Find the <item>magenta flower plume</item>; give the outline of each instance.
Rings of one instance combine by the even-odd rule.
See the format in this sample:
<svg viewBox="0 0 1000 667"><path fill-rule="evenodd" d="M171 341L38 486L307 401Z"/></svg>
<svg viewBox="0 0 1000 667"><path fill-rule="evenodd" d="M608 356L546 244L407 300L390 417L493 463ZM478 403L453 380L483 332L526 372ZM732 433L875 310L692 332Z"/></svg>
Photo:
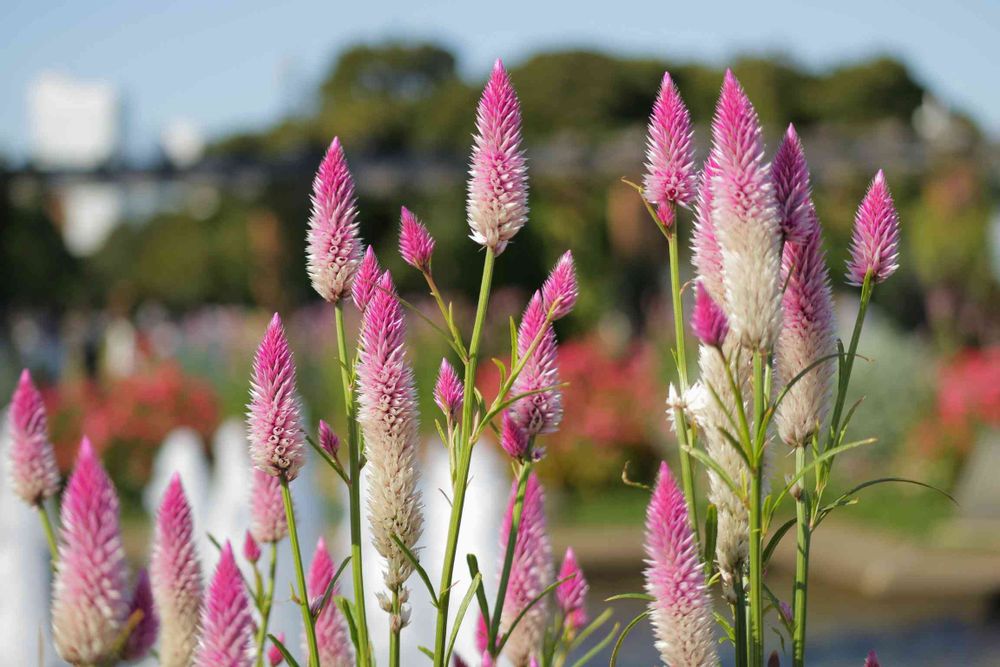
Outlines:
<svg viewBox="0 0 1000 667"><path fill-rule="evenodd" d="M533 458L532 445L531 438L526 431L513 420L510 411L506 411L503 415L500 440L501 446L508 455L515 459L526 460Z"/></svg>
<svg viewBox="0 0 1000 667"><path fill-rule="evenodd" d="M416 451L419 435L417 399L413 371L405 351L405 319L390 274L386 271L364 315L360 334L361 348L357 374L359 402L358 420L363 433L370 474L368 489L368 507L374 547L387 561L383 572L386 585L390 591L398 591L412 572L412 563L394 540L394 535L409 549L413 548L423 530L422 505L417 485Z"/></svg>
<svg viewBox="0 0 1000 667"><path fill-rule="evenodd" d="M256 564L259 560L262 554L260 546L253 537L253 536L249 530L246 530L243 548L243 555L246 561L252 564Z"/></svg>
<svg viewBox="0 0 1000 667"><path fill-rule="evenodd" d="M553 583L553 563L551 547L547 531L544 507L544 491L536 475L532 472L527 481L523 507L518 528L508 586L501 618L501 631L506 632L517 616L548 586ZM517 667L528 665L531 656L540 650L549 617L548 596L530 608L514 629L504 648L504 655ZM507 509L501 531L500 554L506 553L507 541L513 519L513 510L518 488L516 479L512 487Z"/></svg>
<svg viewBox="0 0 1000 667"><path fill-rule="evenodd" d="M527 359L520 373L510 389L513 396L534 392L515 401L508 410L512 421L526 433L529 439L539 434L555 432L563 416L562 393L557 386L559 382L557 358L557 340L551 324L547 322L542 297L537 291L526 308L520 323L517 342L519 357ZM526 356L530 347L540 334L540 341L530 356Z"/></svg>
<svg viewBox="0 0 1000 667"><path fill-rule="evenodd" d="M267 650L267 657L270 667L276 667L284 661L284 657L281 651L276 644L273 643ZM278 635L278 640L283 645L285 645L285 635L283 632Z"/></svg>
<svg viewBox="0 0 1000 667"><path fill-rule="evenodd" d="M878 170L856 214L851 243L851 256L847 266L847 281L853 285L862 285L867 273L871 272L873 282L877 284L886 281L898 268L899 238L899 217L882 170Z"/></svg>
<svg viewBox="0 0 1000 667"><path fill-rule="evenodd" d="M435 247L435 241L424 224L406 207L401 207L401 224L399 240L399 252L406 263L425 273L430 271L432 255Z"/></svg>
<svg viewBox="0 0 1000 667"><path fill-rule="evenodd" d="M693 135L691 117L669 73L664 73L648 126L646 158L646 171L644 182L646 199L661 211L661 220L668 228L672 223L672 208L677 205L688 207L694 199L697 180L694 165Z"/></svg>
<svg viewBox="0 0 1000 667"><path fill-rule="evenodd" d="M130 609L129 618L137 612L141 612L141 617L127 640L122 653L122 658L127 661L135 661L144 657L152 647L156 640L159 627L159 621L154 608L154 602L149 579L146 570L141 570L138 575Z"/></svg>
<svg viewBox="0 0 1000 667"><path fill-rule="evenodd" d="M278 543L288 535L288 525L285 510L280 479L267 474L254 468L251 483L250 534L257 543Z"/></svg>
<svg viewBox="0 0 1000 667"><path fill-rule="evenodd" d="M195 667L248 667L253 664L251 646L253 639L254 625L242 576L234 558L231 545L227 542L224 546L213 577L208 589L202 615L202 636L194 663Z"/></svg>
<svg viewBox="0 0 1000 667"><path fill-rule="evenodd" d="M695 306L691 318L691 326L694 333L703 344L714 347L720 347L725 340L729 328L726 316L722 309L712 298L703 283L699 281L697 288Z"/></svg>
<svg viewBox="0 0 1000 667"><path fill-rule="evenodd" d="M659 474L647 512L645 549L647 554L646 590L654 599L650 604L651 618L656 638L656 646L665 664L675 667L712 667L718 663L715 647L712 608L704 581L704 570L693 533L690 528L684 497L666 464L661 462Z"/></svg>
<svg viewBox="0 0 1000 667"><path fill-rule="evenodd" d="M9 416L10 440L10 480L14 492L27 503L33 505L41 505L45 499L52 497L58 492L60 478L52 444L49 439L45 409L41 394L34 384L29 372L26 368L22 373L12 398Z"/></svg>
<svg viewBox="0 0 1000 667"><path fill-rule="evenodd" d="M89 440L83 437L76 464L63 496L61 511L62 534L59 549L59 564L53 588L52 619L54 641L59 655L70 664L97 664L112 658L130 611L131 592L127 584L127 570L119 523L119 502L114 486L95 454Z"/></svg>
<svg viewBox="0 0 1000 667"><path fill-rule="evenodd" d="M171 479L158 509L150 565L150 572L153 597L160 623L159 658L164 667L178 667L190 665L198 642L200 631L200 613L202 598L202 574L197 554L192 513L179 476L175 473Z"/></svg>
<svg viewBox="0 0 1000 667"><path fill-rule="evenodd" d="M326 421L320 420L318 426L319 443L323 450L332 457L336 458L338 452L340 447L340 440Z"/></svg>
<svg viewBox="0 0 1000 667"><path fill-rule="evenodd" d="M313 182L312 207L307 236L307 270L314 288L327 302L336 303L350 292L351 282L361 260L361 243L358 231L355 186L339 139L335 137L323 159Z"/></svg>
<svg viewBox="0 0 1000 667"><path fill-rule="evenodd" d="M555 305L552 317L552 321L561 319L570 313L576 304L579 292L574 263L571 251L566 251L560 258L543 284L541 291L544 308L547 313Z"/></svg>
<svg viewBox="0 0 1000 667"><path fill-rule="evenodd" d="M723 305L729 318L730 327L743 347L762 350L769 348L780 325L781 310L780 251L781 236L780 219L769 168L764 162L764 148L761 128L756 112L741 86L731 71L727 72L713 123L713 144L711 156L718 168L711 181L713 220L723 259L723 283L726 295Z"/></svg>
<svg viewBox="0 0 1000 667"><path fill-rule="evenodd" d="M863 667L880 667L880 663L877 655L875 651L871 650L868 654Z"/></svg>
<svg viewBox="0 0 1000 667"><path fill-rule="evenodd" d="M481 612L477 617L478 619L474 635L475 645L478 652L483 653L488 653L489 633L489 629L484 617Z"/></svg>
<svg viewBox="0 0 1000 667"><path fill-rule="evenodd" d="M464 397L464 385L453 367L446 359L442 360L434 390L434 401L450 422L454 423L457 419L462 410Z"/></svg>
<svg viewBox="0 0 1000 667"><path fill-rule="evenodd" d="M342 614L333 601L333 597L337 592L336 586L329 600L316 619L316 633L319 663L323 667L351 667L354 663L353 650L346 622ZM335 573L335 566L327 550L324 540L319 538L308 573L307 588L311 605L315 606L323 597Z"/></svg>
<svg viewBox="0 0 1000 667"><path fill-rule="evenodd" d="M712 181L718 173L718 166L710 155L702 169L692 241L693 256L692 261L701 282L717 304L725 304L725 288L723 282L723 256L716 233L713 217L713 206Z"/></svg>
<svg viewBox="0 0 1000 667"><path fill-rule="evenodd" d="M372 247L368 246L365 251L363 259L352 283L352 299L359 310L364 311L371 299L382 271Z"/></svg>
<svg viewBox="0 0 1000 667"><path fill-rule="evenodd" d="M513 237L525 224L528 214L528 188L526 163L521 147L521 114L518 99L502 62L498 59L478 105L476 127L468 187L467 211L472 240L500 255Z"/></svg>
<svg viewBox="0 0 1000 667"><path fill-rule="evenodd" d="M790 126L776 156L774 171L779 207L785 212L787 237L783 250L782 264L783 280L786 286L782 299L784 323L775 347L775 365L779 382L786 384L815 363L835 352L835 344L832 297L828 272L823 251L820 226L810 195L809 172L803 149L794 129ZM811 435L817 431L829 408L830 388L833 371L833 359L828 359L811 369L791 386L778 408L776 419L780 438L790 445L803 446Z"/></svg>
<svg viewBox="0 0 1000 667"><path fill-rule="evenodd" d="M561 567L557 576L557 581L566 580L561 582L556 589L556 598L565 618L565 624L571 633L581 630L586 624L588 620L585 604L589 586L577 561L573 550L570 546L566 552Z"/></svg>
<svg viewBox="0 0 1000 667"><path fill-rule="evenodd" d="M296 372L293 358L279 315L275 313L256 352L251 383L251 400L248 406L247 424L251 461L257 469L273 476L283 475L289 481L295 479L304 461L304 434L301 424L298 399L296 393Z"/></svg>

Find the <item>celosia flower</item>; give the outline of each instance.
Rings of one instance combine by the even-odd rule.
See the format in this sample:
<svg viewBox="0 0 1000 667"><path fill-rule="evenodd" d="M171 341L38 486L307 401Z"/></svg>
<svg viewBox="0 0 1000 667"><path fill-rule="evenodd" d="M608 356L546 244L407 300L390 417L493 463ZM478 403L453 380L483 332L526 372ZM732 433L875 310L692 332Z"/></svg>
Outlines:
<svg viewBox="0 0 1000 667"><path fill-rule="evenodd" d="M782 259L783 281L786 286L783 296L784 323L775 348L775 366L779 381L785 385L811 365L835 352L832 294L823 251L820 226L810 195L809 173L801 143L793 127L789 127L775 158L774 174L779 206L785 212L787 233ZM811 435L817 431L829 408L830 386L833 370L833 360L829 359L814 367L789 388L778 408L776 418L779 434L786 443L795 446L803 446Z"/></svg>
<svg viewBox="0 0 1000 667"><path fill-rule="evenodd" d="M654 104L648 126L646 158L646 173L644 181L646 199L658 209L662 223L668 228L673 224L673 207L677 205L688 207L694 199L697 180L694 167L693 133L690 115L670 75L667 71L662 78L660 89Z"/></svg>
<svg viewBox="0 0 1000 667"><path fill-rule="evenodd" d="M531 472L527 481L522 511L516 535L513 560L501 618L501 631L506 632L515 618L547 587L553 582L552 552L547 532L544 508L544 492L536 475ZM545 597L529 609L514 629L503 650L504 655L517 667L528 665L531 656L540 650L548 619L548 597ZM501 531L500 553L504 555L513 519L513 513L518 487L516 479L512 486L507 509Z"/></svg>
<svg viewBox="0 0 1000 667"><path fill-rule="evenodd" d="M138 575L133 595L129 615L129 619L138 612L141 616L128 638L122 652L122 659L129 661L137 661L146 655L156 641L159 623L154 607L154 603L149 578L145 570L141 570Z"/></svg>
<svg viewBox="0 0 1000 667"><path fill-rule="evenodd" d="M255 468L252 472L251 492L250 533L253 539L259 543L278 543L288 535L288 525L285 510L280 479L267 474Z"/></svg>
<svg viewBox="0 0 1000 667"><path fill-rule="evenodd" d="M578 285L575 272L575 268L571 251L566 251L560 258L543 284L541 291L543 305L546 312L553 308L553 305L557 304L551 318L553 321L561 319L570 313L576 304L578 293Z"/></svg>
<svg viewBox="0 0 1000 667"><path fill-rule="evenodd" d="M848 263L847 279L850 284L861 286L867 273L871 271L873 282L877 284L889 278L898 269L899 233L899 218L882 170L878 170L856 214L851 243L851 257Z"/></svg>
<svg viewBox="0 0 1000 667"><path fill-rule="evenodd" d="M160 624L159 658L163 667L182 667L190 664L197 646L200 632L200 613L202 597L202 574L197 555L192 514L179 475L175 473L172 477L158 509L150 565L152 592Z"/></svg>
<svg viewBox="0 0 1000 667"><path fill-rule="evenodd" d="M248 667L254 663L251 654L254 626L242 576L233 556L231 545L227 541L222 550L221 555L207 593L202 616L202 634L195 661L195 667Z"/></svg>
<svg viewBox="0 0 1000 667"><path fill-rule="evenodd" d="M526 460L533 457L534 453L531 450L531 438L523 428L514 422L509 411L505 411L503 415L502 422L500 442L502 447L508 455L515 459Z"/></svg>
<svg viewBox="0 0 1000 667"><path fill-rule="evenodd" d="M282 663L284 659L284 657L277 645L272 642L272 643L267 652L267 656L270 667L276 667ZM285 635L283 632L278 635L278 640L283 645L285 645Z"/></svg>
<svg viewBox="0 0 1000 667"><path fill-rule="evenodd" d="M352 299L359 310L364 311L371 299L382 271L372 247L368 246L365 251L363 259L352 283Z"/></svg>
<svg viewBox="0 0 1000 667"><path fill-rule="evenodd" d="M481 653L488 652L489 634L489 629L484 617L481 612L478 616L478 620L475 631L474 637L476 649Z"/></svg>
<svg viewBox="0 0 1000 667"><path fill-rule="evenodd" d="M880 663L877 655L875 651L871 650L868 655L864 664L864 667L880 667Z"/></svg>
<svg viewBox="0 0 1000 667"><path fill-rule="evenodd" d="M703 285L715 302L721 305L725 303L725 288L723 282L723 257L716 234L713 216L713 205L712 182L718 171L718 167L710 155L704 165L701 176L692 242L692 261Z"/></svg>
<svg viewBox="0 0 1000 667"><path fill-rule="evenodd" d="M435 245L435 241L424 224L410 211L405 207L401 207L401 223L399 241L399 252L406 263L425 273L430 271L432 255Z"/></svg>
<svg viewBox="0 0 1000 667"><path fill-rule="evenodd" d="M293 358L279 315L275 313L256 352L251 383L251 400L248 406L247 424L251 460L256 468L272 476L282 475L290 481L296 478L304 460L304 434L301 426L298 399L296 393L296 372Z"/></svg>
<svg viewBox="0 0 1000 667"><path fill-rule="evenodd" d="M319 664L323 667L351 667L354 663L353 650L345 619L333 600L333 596L337 594L336 585L326 605L320 612L315 623L317 646L319 654ZM307 589L310 599L311 605L317 605L325 593L335 573L335 567L326 548L324 540L320 537L315 550L308 574Z"/></svg>
<svg viewBox="0 0 1000 667"><path fill-rule="evenodd" d="M312 207L307 238L307 269L314 289L328 302L336 303L350 292L351 282L361 260L361 243L358 230L355 187L339 139L335 137L324 157L313 182Z"/></svg>
<svg viewBox="0 0 1000 667"><path fill-rule="evenodd" d="M572 633L581 630L587 623L586 596L589 590L589 586L577 561L571 546L566 551L562 564L556 579L563 582L556 587L556 598L564 616L567 629Z"/></svg>
<svg viewBox="0 0 1000 667"><path fill-rule="evenodd" d="M368 507L374 546L387 562L383 572L386 585L390 591L399 591L413 569L412 564L393 539L394 534L407 548L412 548L421 534L423 520L420 496L417 486L418 476L415 460L419 436L418 411L413 373L405 351L405 321L391 276L386 271L364 315L360 334L361 348L357 374L359 403L358 420L362 430L370 474L368 489Z"/></svg>
<svg viewBox="0 0 1000 667"><path fill-rule="evenodd" d="M712 158L719 169L711 180L713 220L723 259L723 281L726 297L724 303L730 326L742 346L755 350L768 350L780 326L781 312L780 250L781 238L780 220L769 169L764 160L764 148L761 129L756 112L731 70L727 72L713 122Z"/></svg>
<svg viewBox="0 0 1000 667"><path fill-rule="evenodd" d="M527 358L520 373L511 386L511 395L515 396L534 392L515 401L508 409L512 421L526 433L529 439L539 434L555 432L563 416L562 393L558 386L557 343L554 329L546 320L546 314L541 294L536 291L525 310L518 330L517 341L519 358ZM532 344L541 335L540 341L530 356L526 356Z"/></svg>
<svg viewBox="0 0 1000 667"><path fill-rule="evenodd" d="M708 401L713 400L702 383L697 381L681 394L672 382L669 386L666 404L668 417L670 421L672 430L676 435L677 429L676 418L678 412L683 413L689 422L698 423Z"/></svg>
<svg viewBox="0 0 1000 667"><path fill-rule="evenodd" d="M464 387L462 381L458 376L455 370L446 359L442 359L434 391L434 401L450 422L454 423L457 419L462 410L464 397Z"/></svg>
<svg viewBox="0 0 1000 667"><path fill-rule="evenodd" d="M243 549L244 558L251 564L256 564L259 560L261 556L261 548L249 530L245 534Z"/></svg>
<svg viewBox="0 0 1000 667"><path fill-rule="evenodd" d="M666 464L661 462L659 474L647 512L645 548L647 553L646 590L655 599L649 603L657 648L665 664L680 667L714 667L718 662L715 647L712 608L704 581L705 576L694 535L690 527L685 500Z"/></svg>
<svg viewBox="0 0 1000 667"><path fill-rule="evenodd" d="M729 329L728 321L722 308L714 301L703 283L699 281L697 286L695 306L691 318L691 327L696 336L703 344L713 347L720 347L725 340Z"/></svg>
<svg viewBox="0 0 1000 667"><path fill-rule="evenodd" d="M526 162L521 147L521 115L518 99L502 62L498 59L478 105L474 143L468 185L467 214L473 240L498 255L503 252L507 244L526 222L528 214L528 190Z"/></svg>
<svg viewBox="0 0 1000 667"><path fill-rule="evenodd" d="M481 662L481 667L494 667L495 662L492 657L488 651L484 651L482 655Z"/></svg>
<svg viewBox="0 0 1000 667"><path fill-rule="evenodd" d="M10 439L10 480L14 492L28 504L41 505L44 500L55 495L59 487L59 473L52 444L49 440L45 407L40 393L34 384L29 372L26 368L21 375L11 401L9 416Z"/></svg>
<svg viewBox="0 0 1000 667"><path fill-rule="evenodd" d="M336 458L340 445L340 440L326 421L320 420L318 425L319 443L323 450L332 457Z"/></svg>
<svg viewBox="0 0 1000 667"><path fill-rule="evenodd" d="M128 588L125 556L119 527L119 501L113 484L97 458L88 439L83 437L76 465L62 499L61 516L62 533L59 548L59 563L53 588L52 619L54 642L59 655L70 664L99 664L113 657L130 611L131 592Z"/></svg>

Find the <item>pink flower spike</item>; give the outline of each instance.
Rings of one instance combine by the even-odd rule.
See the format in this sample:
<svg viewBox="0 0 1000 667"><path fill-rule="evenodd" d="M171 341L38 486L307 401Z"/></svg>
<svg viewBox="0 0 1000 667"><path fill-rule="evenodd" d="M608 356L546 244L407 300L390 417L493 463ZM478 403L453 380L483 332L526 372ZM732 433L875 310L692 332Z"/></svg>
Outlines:
<svg viewBox="0 0 1000 667"><path fill-rule="evenodd" d="M654 104L648 126L646 158L646 173L644 181L646 199L658 209L661 220L668 227L672 225L672 208L676 205L687 207L694 201L697 182L694 166L693 132L690 115L669 73L664 73L659 92Z"/></svg>
<svg viewBox="0 0 1000 667"><path fill-rule="evenodd" d="M340 440L326 421L320 419L318 427L319 441L323 450L332 457L336 459L340 446Z"/></svg>
<svg viewBox="0 0 1000 667"><path fill-rule="evenodd" d="M781 228L785 241L803 242L812 228L815 211L812 203L809 171L803 147L793 125L790 124L772 162L771 170L780 217Z"/></svg>
<svg viewBox="0 0 1000 667"><path fill-rule="evenodd" d="M250 534L257 543L278 543L288 535L288 525L285 510L280 479L267 474L255 468L252 472L251 491Z"/></svg>
<svg viewBox="0 0 1000 667"><path fill-rule="evenodd" d="M871 650L868 655L864 664L864 667L880 667L880 663L877 655L875 651Z"/></svg>
<svg viewBox="0 0 1000 667"><path fill-rule="evenodd" d="M272 476L284 475L288 482L296 478L304 461L304 434L301 424L296 386L296 372L293 358L280 317L275 313L259 346L254 359L247 419L251 461L256 468Z"/></svg>
<svg viewBox="0 0 1000 667"><path fill-rule="evenodd" d="M246 561L252 564L256 564L262 555L260 547L249 530L246 530L243 548L243 554Z"/></svg>
<svg viewBox="0 0 1000 667"><path fill-rule="evenodd" d="M248 667L253 664L250 648L253 640L254 625L242 576L234 558L231 545L227 542L224 546L217 566L208 590L203 610L202 623L203 632L194 663L195 667Z"/></svg>
<svg viewBox="0 0 1000 667"><path fill-rule="evenodd" d="M528 188L526 163L521 147L521 114L518 99L502 62L498 58L478 105L474 143L468 185L467 214L473 240L498 255L502 253L508 243L527 221L528 211Z"/></svg>
<svg viewBox="0 0 1000 667"><path fill-rule="evenodd" d="M336 303L349 293L353 276L361 260L361 243L358 230L355 187L339 139L334 138L320 166L313 182L312 207L307 236L307 269L314 289L328 302Z"/></svg>
<svg viewBox="0 0 1000 667"><path fill-rule="evenodd" d="M456 371L446 359L442 359L437 380L434 389L434 401L444 414L450 423L455 423L462 410L464 397L464 386Z"/></svg>
<svg viewBox="0 0 1000 667"><path fill-rule="evenodd" d="M354 664L353 650L346 621L332 598L339 591L336 585L327 603L316 618L316 634L320 665L336 667L347 667ZM335 566L327 550L324 540L320 538L317 544L308 573L307 586L311 607L317 605L326 591L335 573Z"/></svg>
<svg viewBox="0 0 1000 667"><path fill-rule="evenodd" d="M59 549L59 563L53 588L52 618L53 636L58 654L70 664L99 664L112 658L130 611L131 592L127 584L126 563L119 525L119 502L114 486L93 450L90 441L83 437L75 468L69 480L62 500L61 515L62 534Z"/></svg>
<svg viewBox="0 0 1000 667"><path fill-rule="evenodd" d="M850 284L859 286L863 284L866 275L871 271L873 283L877 284L886 281L898 268L899 238L900 220L882 170L878 170L856 214L850 249L851 257L848 262L847 279Z"/></svg>
<svg viewBox="0 0 1000 667"><path fill-rule="evenodd" d="M399 251L405 262L424 273L430 273L432 256L435 245L435 241L424 224L406 207L401 207L401 223L399 241Z"/></svg>
<svg viewBox="0 0 1000 667"><path fill-rule="evenodd" d="M202 598L202 575L197 553L192 513L184 492L180 477L175 473L171 479L158 509L150 563L150 573L153 597L160 622L159 657L163 665L190 665L197 646L200 632L200 613Z"/></svg>
<svg viewBox="0 0 1000 667"><path fill-rule="evenodd" d="M141 612L141 617L129 636L122 653L122 659L126 661L137 661L146 655L152 647L156 640L159 627L159 621L154 608L154 603L149 578L145 570L141 570L138 575L133 595L129 617L137 612Z"/></svg>
<svg viewBox="0 0 1000 667"><path fill-rule="evenodd" d="M685 500L666 464L661 462L659 474L647 512L645 548L647 553L646 590L654 599L650 604L651 618L657 640L656 645L665 664L698 667L710 667L718 663L715 647L712 608L704 581L704 571L693 533L690 528Z"/></svg>
<svg viewBox="0 0 1000 667"><path fill-rule="evenodd" d="M695 306L691 318L691 326L694 333L703 344L715 347L720 347L725 339L728 332L728 322L725 314L722 309L712 298L703 284L699 281L697 288Z"/></svg>
<svg viewBox="0 0 1000 667"><path fill-rule="evenodd" d="M551 433L557 430L563 416L562 395L559 384L556 336L551 324L547 323L541 294L536 292L526 308L518 330L518 353L523 358L536 338L541 335L540 341L524 365L521 372L512 385L511 396L529 394L519 399L511 405L508 411L513 422L530 438L542 433Z"/></svg>
<svg viewBox="0 0 1000 667"><path fill-rule="evenodd" d="M477 651L481 652L488 652L489 632L486 621L481 612L479 615L474 637Z"/></svg>
<svg viewBox="0 0 1000 667"><path fill-rule="evenodd" d="M571 546L566 551L559 573L556 577L557 581L564 580L556 589L556 597L565 618L566 627L572 632L580 631L587 623L588 619L585 604L589 586L579 565Z"/></svg>
<svg viewBox="0 0 1000 667"><path fill-rule="evenodd" d="M11 401L9 416L10 440L9 460L11 485L16 494L28 504L40 506L45 499L52 497L58 492L60 478L52 444L49 439L46 414L42 396L34 384L29 372L26 368L21 374Z"/></svg>
<svg viewBox="0 0 1000 667"><path fill-rule="evenodd" d="M543 284L541 292L544 307L547 313L554 305L558 303L552 315L552 321L561 319L570 313L576 304L579 290L575 271L575 267L571 251L566 251L560 258Z"/></svg>
<svg viewBox="0 0 1000 667"><path fill-rule="evenodd" d="M723 283L723 263L722 252L716 234L713 212L712 182L718 172L718 166L710 155L704 165L702 170L698 196L692 242L693 255L692 260L700 281L705 287L716 304L725 304L725 289Z"/></svg>
<svg viewBox="0 0 1000 667"><path fill-rule="evenodd" d="M504 413L502 421L501 438L501 446L508 455L515 459L522 460L527 460L532 458L531 445L531 438L524 430L514 422L509 412Z"/></svg>
<svg viewBox="0 0 1000 667"><path fill-rule="evenodd" d="M272 643L267 652L267 656L270 667L276 667L284 661L284 657L281 651L276 644ZM283 645L285 645L285 633L281 632L278 636L278 640Z"/></svg>
<svg viewBox="0 0 1000 667"><path fill-rule="evenodd" d="M371 300L377 281L381 275L382 271L372 247L368 246L365 251L363 259L352 283L352 300L358 309L363 312Z"/></svg>
<svg viewBox="0 0 1000 667"><path fill-rule="evenodd" d="M492 657L488 651L484 650L482 654L481 661L481 667L494 667L495 663Z"/></svg>

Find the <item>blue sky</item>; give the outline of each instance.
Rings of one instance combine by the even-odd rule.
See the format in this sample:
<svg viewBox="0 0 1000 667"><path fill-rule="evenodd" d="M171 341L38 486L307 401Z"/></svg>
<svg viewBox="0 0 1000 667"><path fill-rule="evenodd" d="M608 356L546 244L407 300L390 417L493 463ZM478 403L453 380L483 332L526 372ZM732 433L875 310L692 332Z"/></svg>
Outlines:
<svg viewBox="0 0 1000 667"><path fill-rule="evenodd" d="M323 2L256 0L239 2L118 0L61 2L6 0L0 34L0 152L23 156L27 131L25 95L29 81L43 70L64 72L80 78L108 80L120 88L128 106L128 138L133 148L152 146L164 124L174 118L192 119L210 135L263 125L286 112L320 76L337 52L350 44L392 37L439 40L457 51L464 74L482 78L497 55L512 63L537 50L571 46L593 47L615 52L724 63L736 53L780 51L815 69L881 52L899 56L946 102L972 114L995 138L1000 132L1000 1L848 0L724 3L709 0L681 3L669 0L547 2L542 0L483 3L470 1L330 0Z"/></svg>

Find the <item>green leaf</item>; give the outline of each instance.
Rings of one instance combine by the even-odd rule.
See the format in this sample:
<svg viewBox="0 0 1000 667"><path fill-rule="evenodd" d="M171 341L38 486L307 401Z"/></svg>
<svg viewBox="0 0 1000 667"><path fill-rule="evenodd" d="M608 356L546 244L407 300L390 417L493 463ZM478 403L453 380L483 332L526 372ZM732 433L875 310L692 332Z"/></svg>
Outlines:
<svg viewBox="0 0 1000 667"><path fill-rule="evenodd" d="M572 667L582 667L585 665L611 642L618 630L620 626L616 623L606 637L600 642L593 647L579 659L573 663Z"/></svg>
<svg viewBox="0 0 1000 667"><path fill-rule="evenodd" d="M935 491L942 495L953 503L958 505L957 500L952 496L946 492L932 485L920 481L897 477L886 477L870 480L858 485L843 494L830 504L823 507L819 512L814 528L820 524L825 517L838 507L846 505L852 498L857 493L866 488L885 483L901 483L914 485Z"/></svg>
<svg viewBox="0 0 1000 667"><path fill-rule="evenodd" d="M487 627L490 627L490 616L487 600L477 559L474 554L470 553L467 556L467 563L470 574L473 578L479 577L480 583L476 590L477 602L481 613Z"/></svg>
<svg viewBox="0 0 1000 667"><path fill-rule="evenodd" d="M624 600L638 600L646 602L650 602L655 601L655 598L651 595L644 593L626 593L622 594L617 594L609 597L604 600L606 602L612 602Z"/></svg>
<svg viewBox="0 0 1000 667"><path fill-rule="evenodd" d="M762 558L762 562L766 565L769 561L774 551L784 536L797 522L795 518L792 518L783 523L774 533L769 540L763 552Z"/></svg>
<svg viewBox="0 0 1000 667"><path fill-rule="evenodd" d="M432 650L427 647L423 646L418 646L418 650L419 650L433 662L435 658Z"/></svg>
<svg viewBox="0 0 1000 667"><path fill-rule="evenodd" d="M319 616L326 607L332 594L337 582L351 559L351 556L347 556L342 562L331 579L327 586L315 612L314 620Z"/></svg>
<svg viewBox="0 0 1000 667"><path fill-rule="evenodd" d="M269 633L268 637L276 648L277 648L284 658L289 667L299 667L299 664L280 640L274 635Z"/></svg>
<svg viewBox="0 0 1000 667"><path fill-rule="evenodd" d="M863 440L855 441L841 446L835 449L828 450L816 457L807 465L802 468L793 476L791 476L785 487L778 496L775 505L778 505L785 495L789 492L793 485L805 476L805 474L825 461L844 451L858 447L872 444L877 442L877 438L869 438Z"/></svg>
<svg viewBox="0 0 1000 667"><path fill-rule="evenodd" d="M640 622L651 614L651 610L645 610L629 622L622 631L615 645L610 658L609 667L613 667L617 664L618 654L625 640L635 626Z"/></svg>
<svg viewBox="0 0 1000 667"><path fill-rule="evenodd" d="M575 637L569 647L568 652L572 652L582 644L590 635L601 627L612 616L613 612L611 608L606 608L603 612L581 631Z"/></svg>
<svg viewBox="0 0 1000 667"><path fill-rule="evenodd" d="M450 665L455 642L469 605L473 597L481 585L481 574L476 574L471 582L469 587L458 609L449 640L444 663Z"/></svg>
<svg viewBox="0 0 1000 667"><path fill-rule="evenodd" d="M687 445L684 450L713 471L738 497L743 497L741 490L717 462L704 452Z"/></svg>
<svg viewBox="0 0 1000 667"><path fill-rule="evenodd" d="M513 316L509 316L509 326L511 350L510 355L512 369L518 365L518 336L517 327Z"/></svg>
<svg viewBox="0 0 1000 667"><path fill-rule="evenodd" d="M703 559L706 566L707 576L710 576L714 568L715 554L718 531L718 514L717 507L713 504L709 504L706 512L704 534Z"/></svg>
<svg viewBox="0 0 1000 667"><path fill-rule="evenodd" d="M402 550L404 554L414 567L419 576L424 583L430 595L432 605L437 608L439 604L437 595L434 590L434 588L428 575L416 556L399 538L397 534L392 534L392 538L396 545Z"/></svg>
<svg viewBox="0 0 1000 667"><path fill-rule="evenodd" d="M359 647L358 631L350 601L342 596L336 596L335 602L344 616L348 626L352 642L355 647Z"/></svg>
<svg viewBox="0 0 1000 667"><path fill-rule="evenodd" d="M497 647L498 654L501 653L506 643L519 623L527 613L534 606L547 595L551 593L561 584L575 576L575 574L560 579L552 583L544 589L536 596L520 611L511 624Z"/></svg>
<svg viewBox="0 0 1000 667"><path fill-rule="evenodd" d="M312 448L338 475L349 487L350 484L350 480L340 464L316 443L311 436L306 435L306 441Z"/></svg>

